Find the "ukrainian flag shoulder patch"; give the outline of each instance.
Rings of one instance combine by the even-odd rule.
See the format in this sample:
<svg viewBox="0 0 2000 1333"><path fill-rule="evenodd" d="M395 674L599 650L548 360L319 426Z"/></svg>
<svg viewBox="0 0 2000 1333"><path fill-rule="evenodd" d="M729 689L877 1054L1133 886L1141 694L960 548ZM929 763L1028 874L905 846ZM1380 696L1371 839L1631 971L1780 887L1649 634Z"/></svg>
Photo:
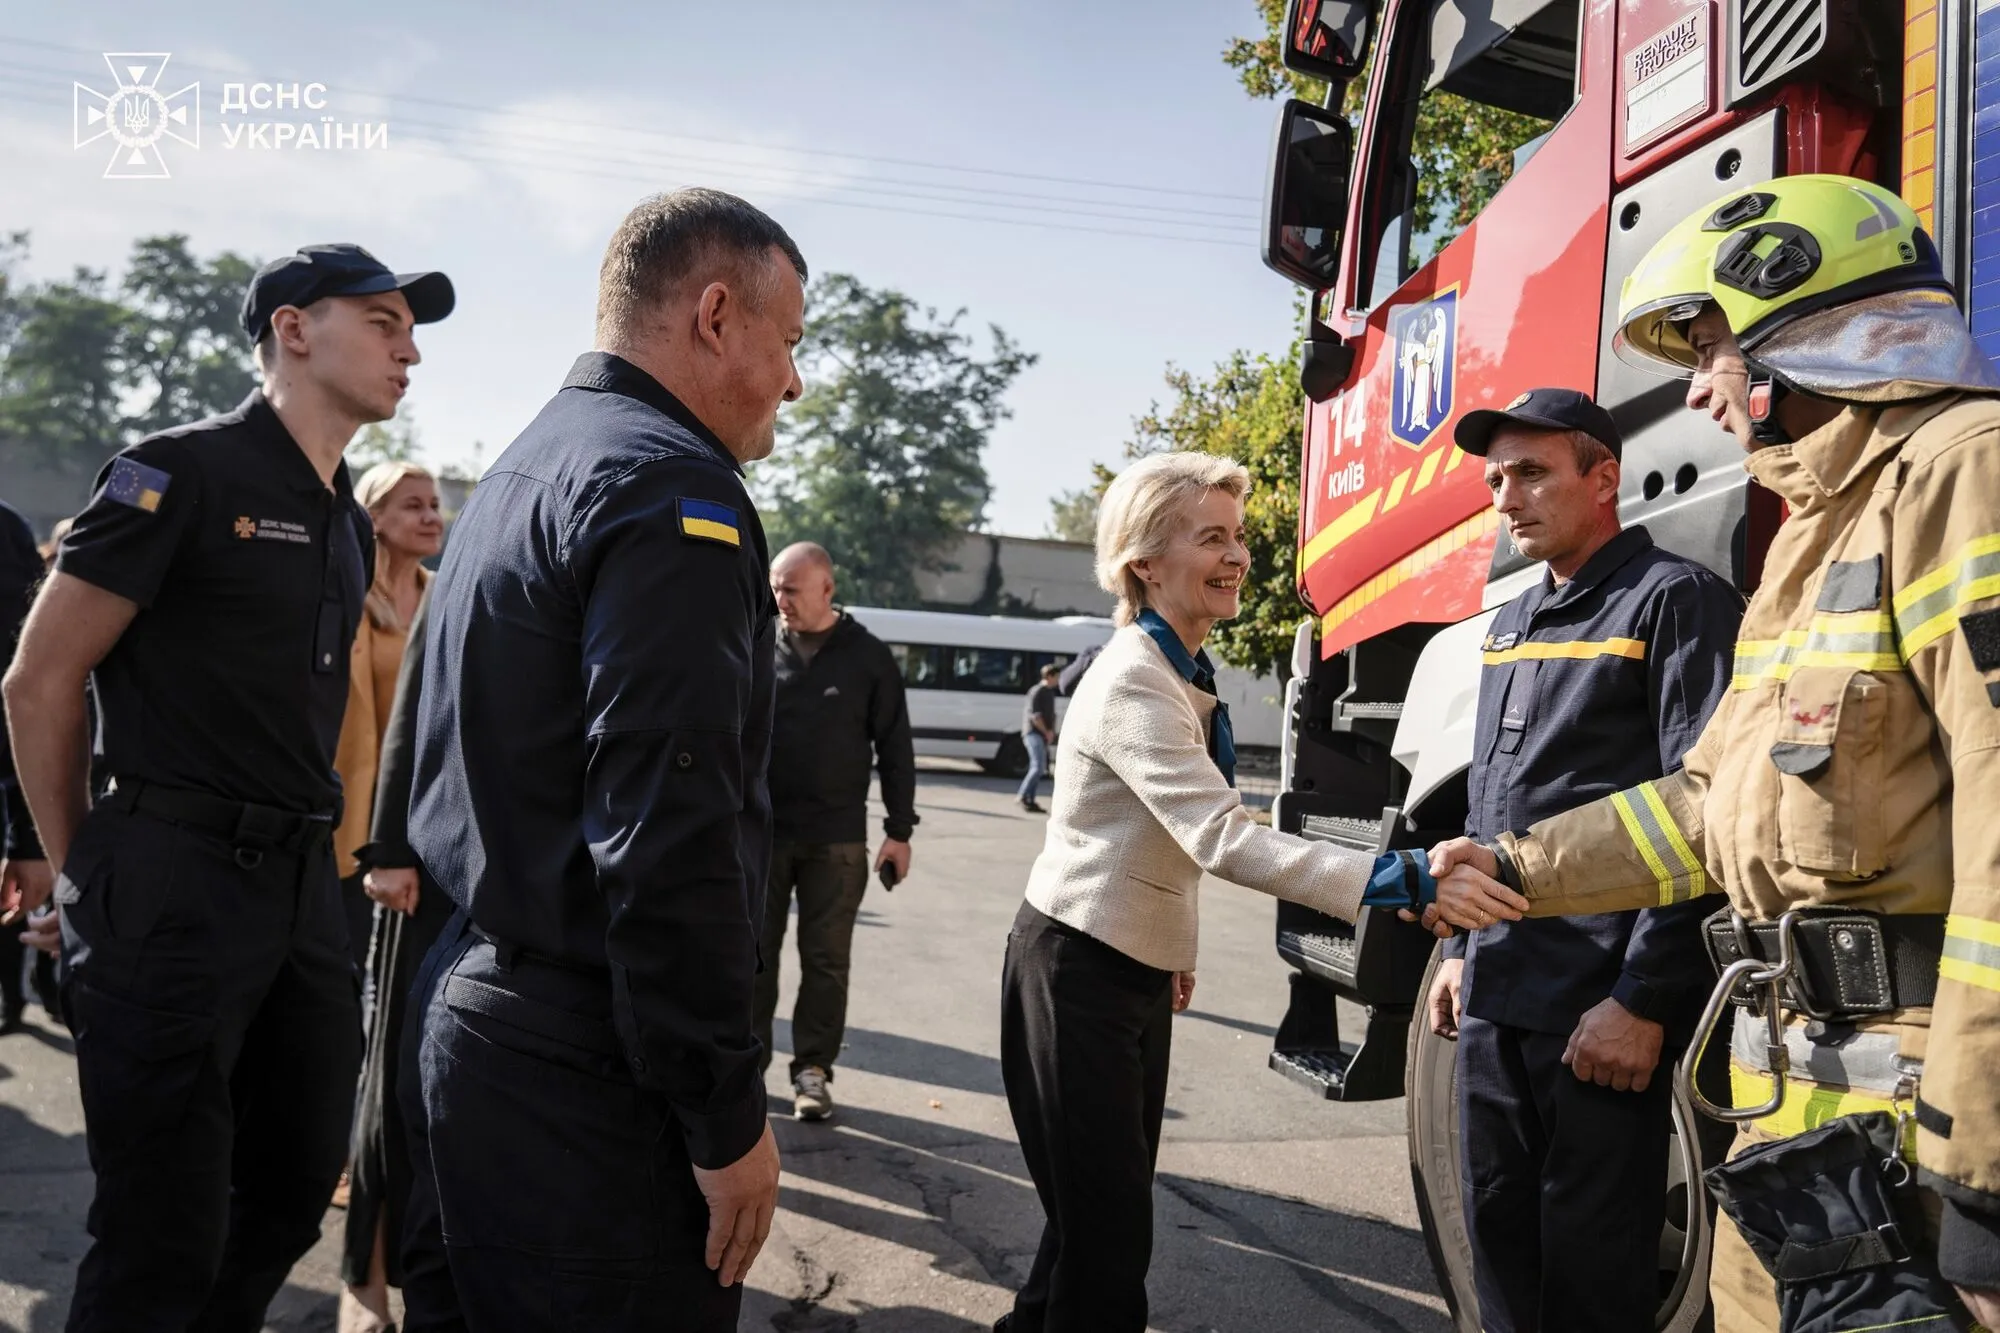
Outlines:
<svg viewBox="0 0 2000 1333"><path fill-rule="evenodd" d="M170 474L126 457L119 457L113 461L102 492L103 499L149 512L156 512L171 480Z"/></svg>
<svg viewBox="0 0 2000 1333"><path fill-rule="evenodd" d="M738 512L732 506L681 496L677 501L680 530L686 537L740 547L742 538Z"/></svg>

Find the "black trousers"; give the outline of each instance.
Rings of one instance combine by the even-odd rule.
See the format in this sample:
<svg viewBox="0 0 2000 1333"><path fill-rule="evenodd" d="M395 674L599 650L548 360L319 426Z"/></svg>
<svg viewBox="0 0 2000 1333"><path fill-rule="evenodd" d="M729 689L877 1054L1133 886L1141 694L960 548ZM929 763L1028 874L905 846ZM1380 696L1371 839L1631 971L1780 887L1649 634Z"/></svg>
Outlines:
<svg viewBox="0 0 2000 1333"><path fill-rule="evenodd" d="M429 1005L441 970L456 961L465 946L467 919L454 909L421 959L404 999L405 1017L394 1054L397 1071L388 1094L396 1103L405 1135L410 1182L400 1236L390 1236L390 1246L398 1250L404 1310L402 1333L464 1333L466 1325L457 1296L444 1243L421 1076L421 1052Z"/></svg>
<svg viewBox="0 0 2000 1333"><path fill-rule="evenodd" d="M453 912L453 906L434 882L422 877L414 916L376 907L367 957L370 972L364 983L366 1048L356 1097L349 1160L350 1199L346 1214L341 1273L344 1282L358 1287L368 1280L377 1229L384 1234L385 1277L390 1286L404 1286L401 1242L413 1180L408 1136L397 1091L411 986L420 965Z"/></svg>
<svg viewBox="0 0 2000 1333"><path fill-rule="evenodd" d="M702 1260L709 1214L666 1099L636 1086L626 1068L612 1024L610 976L601 971L568 968L521 954L503 963L494 945L469 935L441 959L427 1005L420 1061L429 1151L444 1243L465 1324L473 1333L555 1331L713 1333L736 1329L742 1287L723 1288Z"/></svg>
<svg viewBox="0 0 2000 1333"><path fill-rule="evenodd" d="M1164 1109L1170 1052L1172 973L1149 967L1024 903L1009 934L1002 984L1002 1067L1012 1119L1047 1221L1028 1279L1016 1299L1011 1333L1144 1333L1148 1314L1146 1282L1153 1240L1152 1183Z"/></svg>
<svg viewBox="0 0 2000 1333"><path fill-rule="evenodd" d="M1645 1092L1621 1092L1580 1080L1561 1060L1568 1038L1466 1016L1460 1026L1457 1069L1462 1139L1463 1191L1483 1328L1496 1333L1602 1330L1606 1333L1651 1333L1659 1301L1658 1268L1671 1123L1672 1053L1664 1057Z"/></svg>
<svg viewBox="0 0 2000 1333"><path fill-rule="evenodd" d="M866 843L802 844L779 841L774 845L767 885L765 923L761 943L764 967L755 980L755 1022L768 1065L772 1055L773 1023L778 1000L780 967L794 893L798 904L800 983L793 1013L791 1078L812 1066L832 1074L844 1038L853 932L869 879Z"/></svg>
<svg viewBox="0 0 2000 1333"><path fill-rule="evenodd" d="M255 1330L295 1261L313 1245L345 1152L360 1040L356 983L329 849L240 855L222 838L100 803L79 829L58 887L66 964L64 983L96 1189L86 1225L94 1241L79 1266L69 1330Z"/></svg>

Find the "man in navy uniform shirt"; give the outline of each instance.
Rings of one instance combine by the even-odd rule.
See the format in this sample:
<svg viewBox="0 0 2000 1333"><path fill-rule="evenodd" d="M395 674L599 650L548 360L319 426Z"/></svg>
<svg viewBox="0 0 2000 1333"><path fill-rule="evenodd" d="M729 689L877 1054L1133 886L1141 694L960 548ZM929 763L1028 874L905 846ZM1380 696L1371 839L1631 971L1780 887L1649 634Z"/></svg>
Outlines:
<svg viewBox="0 0 2000 1333"><path fill-rule="evenodd" d="M460 517L431 593L410 829L411 846L471 927L427 958L420 1060L425 1134L451 1270L470 1329L734 1330L744 1277L769 1231L779 1166L767 1119L752 1001L773 823L765 776L773 723L775 606L767 581L768 549L741 467L772 451L777 407L802 391L791 352L802 331L804 261L784 230L752 206L718 191L689 189L643 201L614 233L600 271L597 350L580 357L552 401L490 468Z"/></svg>
<svg viewBox="0 0 2000 1333"><path fill-rule="evenodd" d="M1653 910L1499 923L1449 941L1429 1000L1434 1030L1457 1037L1465 1202L1483 1328L1505 1332L1553 1327L1649 1332L1653 1328L1671 1110L1671 1070L1714 975L1699 937L1704 901ZM1466 832L1483 841L1677 768L1729 684L1731 655L1743 602L1732 586L1701 565L1656 548L1644 528L1620 529L1618 507L1622 440L1608 413L1578 391L1545 387L1520 396L1506 409L1468 412L1455 429L1457 447L1482 458L1494 505L1521 553L1546 563L1545 577L1499 611L1485 640Z"/></svg>
<svg viewBox="0 0 2000 1333"><path fill-rule="evenodd" d="M332 763L347 692L349 651L373 565L370 520L353 499L342 452L360 425L393 416L418 357L411 326L448 315L454 294L444 274L394 274L357 245L311 246L258 271L241 312L264 382L236 411L149 437L114 457L62 544L5 681L5 699L18 772L56 878L66 989L96 1192L86 1223L94 1241L79 1266L69 1330L254 1329L296 1259L312 1245L344 1157L360 1044L357 992L329 843L342 798ZM93 673L111 791L90 805L85 683Z"/></svg>

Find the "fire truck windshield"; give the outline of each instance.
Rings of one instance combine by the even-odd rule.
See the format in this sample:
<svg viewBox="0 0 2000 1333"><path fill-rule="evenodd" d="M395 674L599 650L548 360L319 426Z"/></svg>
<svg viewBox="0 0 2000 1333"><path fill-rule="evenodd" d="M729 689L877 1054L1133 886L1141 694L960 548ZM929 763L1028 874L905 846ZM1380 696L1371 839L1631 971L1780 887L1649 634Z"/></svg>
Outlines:
<svg viewBox="0 0 2000 1333"><path fill-rule="evenodd" d="M1362 241L1367 285L1358 304L1364 308L1385 297L1461 231L1524 162L1575 100L1580 0L1434 0L1434 4L1405 9L1375 75L1386 80L1368 158L1369 183Z"/></svg>

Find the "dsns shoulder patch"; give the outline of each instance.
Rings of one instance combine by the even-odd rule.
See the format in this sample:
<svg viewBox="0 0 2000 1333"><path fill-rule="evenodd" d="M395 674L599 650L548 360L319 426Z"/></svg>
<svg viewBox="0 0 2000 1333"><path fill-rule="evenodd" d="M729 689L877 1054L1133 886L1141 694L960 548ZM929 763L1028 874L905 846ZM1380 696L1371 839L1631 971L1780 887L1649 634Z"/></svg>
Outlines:
<svg viewBox="0 0 2000 1333"><path fill-rule="evenodd" d="M733 507L715 502L680 496L677 501L680 530L684 536L698 540L710 541L733 547L740 547L742 538L739 513Z"/></svg>
<svg viewBox="0 0 2000 1333"><path fill-rule="evenodd" d="M113 461L102 492L104 499L148 512L156 512L172 479L169 473L120 456Z"/></svg>

